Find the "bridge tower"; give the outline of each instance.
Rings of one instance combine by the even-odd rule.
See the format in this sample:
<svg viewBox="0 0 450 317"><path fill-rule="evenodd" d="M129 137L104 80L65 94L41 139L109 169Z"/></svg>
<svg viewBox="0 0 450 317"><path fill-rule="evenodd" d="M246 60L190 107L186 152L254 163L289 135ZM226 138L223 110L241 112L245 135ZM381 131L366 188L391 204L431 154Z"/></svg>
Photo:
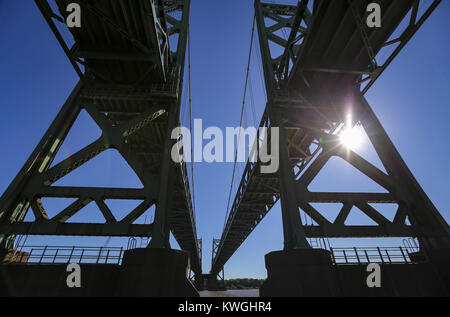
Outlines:
<svg viewBox="0 0 450 317"><path fill-rule="evenodd" d="M261 296L335 295L352 294L376 294L371 292L339 289L343 273L337 269L329 250L312 248L307 238L415 237L419 242L420 254L410 254L411 262L418 263L425 257L440 274L432 279L440 287L443 282L447 286L436 291L428 290L428 294L448 294L450 287L448 265L450 258L449 227L420 186L403 160L364 96L369 89L441 2L437 0L431 3L417 0L381 1L351 0L347 1L303 0L296 6L267 3L255 0L255 16L264 73L267 102L261 127L279 127L279 151L280 167L276 174L263 174L260 170L261 162L248 162L213 261L211 273L215 275L279 199L281 204L285 250L266 254L268 279L260 291ZM330 159L341 158L384 189L386 193L342 192L311 192L308 187ZM340 135L347 129L353 128L357 123L364 129L385 170L378 168L343 144ZM374 1L381 6L382 27L369 27L366 22L369 13L366 8ZM345 224L350 212L355 207L376 224L361 226ZM311 204L338 203L342 206L335 220L331 221ZM394 219L389 220L371 204L398 204ZM386 296L404 294L410 286L398 286L379 294ZM380 51L385 47L392 48L390 56L380 64ZM360 277L360 285L365 283L364 272L355 268L352 274ZM312 225L301 221L301 212L311 219ZM288 29L285 39L278 32ZM418 12L424 5L426 10Z"/></svg>
<svg viewBox="0 0 450 317"><path fill-rule="evenodd" d="M34 0L80 78L78 83L47 131L22 168L0 199L0 242L2 258L14 261L10 255L16 235L58 235L75 236L152 237L147 248L126 251L116 286L116 293L99 293L93 295L191 295L196 293L185 277L188 264L197 277L201 275L200 245L197 239L195 220L187 169L185 162L175 163L171 158L172 145L177 141L171 138L171 131L180 124L180 112L189 24L190 0L128 0L124 1L106 0L91 1L57 0L53 3L43 0ZM115 149L137 175L144 187L135 189L53 186L57 181L108 149ZM57 164L52 164L72 126L82 110L86 111L102 131L100 138ZM106 220L101 223L75 223L67 221L88 204L95 204ZM143 202L121 219L116 219L106 203L106 199L138 200ZM75 202L59 212L53 217L49 217L41 200L46 197L74 198ZM69 27L64 24L69 13L66 9L71 2L81 7L81 27ZM151 206L155 206L154 222L150 224L133 224ZM170 250L169 239L171 231L183 251ZM59 26L70 31L71 39L65 41ZM30 211L36 220L26 223L25 218ZM125 279L134 280L138 285L126 284ZM31 290L21 290L22 294L33 294ZM10 271L12 280L20 275ZM173 284L168 287L159 287L164 284ZM23 276L31 277L24 271Z"/></svg>

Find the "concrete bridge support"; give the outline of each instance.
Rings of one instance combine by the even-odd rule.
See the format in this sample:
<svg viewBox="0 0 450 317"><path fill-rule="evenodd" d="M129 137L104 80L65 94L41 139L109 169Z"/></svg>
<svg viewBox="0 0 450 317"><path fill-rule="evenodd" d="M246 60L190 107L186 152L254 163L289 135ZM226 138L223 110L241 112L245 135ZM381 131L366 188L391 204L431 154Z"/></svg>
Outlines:
<svg viewBox="0 0 450 317"><path fill-rule="evenodd" d="M66 271L67 264L47 264L43 265L21 264L4 264L0 266L0 270L2 277L0 281L0 296L34 297L81 296L112 296L123 297L127 296L146 297L199 297L198 292L187 277L189 262L188 253L184 251L165 249L147 249L133 249L125 252L121 265L111 264L80 264L81 270L81 288L69 288L66 282L67 276L71 273Z"/></svg>
<svg viewBox="0 0 450 317"><path fill-rule="evenodd" d="M226 290L224 282L224 280L218 279L216 275L210 274L202 274L201 276L195 284L198 290L219 291L224 291Z"/></svg>
<svg viewBox="0 0 450 317"><path fill-rule="evenodd" d="M153 297L157 296L172 297L198 297L198 292L187 277L189 265L189 258L188 253L184 251L165 249L135 249L127 251L124 256L121 270L116 289L116 296L146 296Z"/></svg>
<svg viewBox="0 0 450 317"><path fill-rule="evenodd" d="M271 252L265 256L265 260L268 277L260 289L260 297L287 296L338 296L338 291L336 281L333 275L333 268L329 252L325 250L315 249L295 249L295 250Z"/></svg>
<svg viewBox="0 0 450 317"><path fill-rule="evenodd" d="M297 249L286 251L278 251L267 254L265 258L268 277L266 281L260 289L260 297L277 297L281 296L294 297L339 297L343 296L362 297L407 297L450 296L450 281L449 276L450 258L448 250L435 251L433 257L429 255L427 261L414 262L409 264L380 264L381 270L381 287L370 288L367 284L367 278L370 273L366 270L367 264L336 265L332 263L329 251L318 249Z"/></svg>

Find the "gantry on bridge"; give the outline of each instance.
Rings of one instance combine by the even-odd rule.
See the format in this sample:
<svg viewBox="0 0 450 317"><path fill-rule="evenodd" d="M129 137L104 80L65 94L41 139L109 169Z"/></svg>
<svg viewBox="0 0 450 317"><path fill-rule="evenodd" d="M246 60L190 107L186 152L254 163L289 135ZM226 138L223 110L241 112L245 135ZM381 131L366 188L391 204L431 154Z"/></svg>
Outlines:
<svg viewBox="0 0 450 317"><path fill-rule="evenodd" d="M397 151L366 100L364 95L442 1L397 0L393 1L344 0L340 1L320 0L313 1L301 0L297 6L266 3L255 0L255 19L264 73L267 103L261 123L261 127L280 127L280 168L276 174L262 174L260 168L261 162L248 162L246 166L220 240L214 241L211 275L215 276L220 273L224 265L279 199L281 203L285 251L311 248L306 238L412 237L419 239L421 250L436 250L450 247L449 227L419 185ZM340 157L386 190L386 193L346 192L310 192L307 188L331 157ZM339 139L339 132L358 123L364 128L386 171L382 171L342 144ZM277 268L293 260L269 255L265 256L269 277L264 295L272 297L276 278L290 284L288 275L294 281L290 267ZM344 224L352 208L356 208L374 221L375 225L358 226ZM312 203L339 203L342 207L335 221L328 220ZM370 28L366 22L369 13L366 8L373 1L381 6L381 27ZM392 222L373 207L370 203L385 204L398 204L398 209ZM311 225L302 222L300 211L313 220ZM387 47L388 57L381 61L381 54ZM348 123L347 114L352 114L353 122ZM281 29L287 30L284 37L279 33ZM290 273L280 276L283 270Z"/></svg>
<svg viewBox="0 0 450 317"><path fill-rule="evenodd" d="M197 237L194 208L186 163L175 164L171 158L171 148L175 141L171 139L171 131L180 124L180 111L188 36L190 0L156 1L135 0L118 1L106 0L86 1L58 0L54 1L36 0L35 2L80 78L78 83L46 133L17 176L0 199L0 240L2 249L12 249L15 235L39 235L151 237L149 248L169 248L169 235L171 231L183 251L189 252L191 269L196 275L201 273L201 244ZM117 150L143 183L143 189L51 186L57 181L109 148ZM102 137L54 166L52 163L75 120L84 108L102 131ZM105 219L105 223L72 223L69 219L88 204L96 204ZM106 203L106 199L139 200L143 202L122 219L116 219ZM75 202L50 219L40 199L46 197L75 198ZM66 9L71 2L81 6L81 27L68 28L65 23L69 13ZM155 221L151 224L134 224L135 220L155 204ZM36 220L32 222L24 222L27 212L32 212ZM70 32L70 40L63 34Z"/></svg>

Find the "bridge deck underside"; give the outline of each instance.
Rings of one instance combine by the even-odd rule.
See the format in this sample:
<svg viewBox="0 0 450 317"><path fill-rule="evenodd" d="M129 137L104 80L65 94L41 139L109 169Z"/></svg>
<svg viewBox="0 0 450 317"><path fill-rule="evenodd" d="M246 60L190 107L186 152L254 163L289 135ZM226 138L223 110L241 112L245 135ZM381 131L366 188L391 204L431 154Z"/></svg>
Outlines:
<svg viewBox="0 0 450 317"><path fill-rule="evenodd" d="M315 17L300 52L297 62L291 69L288 86L282 91L274 93L274 107L281 107L286 124L290 160L293 166L297 164L306 167L318 145L313 143L318 137L316 132L331 129L331 123L345 122L345 109L333 102L346 96L336 96L336 93L345 92L345 87L354 86L361 75L351 71L344 73L338 70L364 70L369 73L371 62L367 50L347 1L315 1L313 16ZM248 162L243 176L214 260L211 272L217 274L223 266L279 199L279 184L278 175L260 174L259 163ZM382 9L382 28L366 29L372 51L376 56L408 13L414 0L402 0L396 1L384 0L379 2ZM361 236L375 236L379 234L366 226L354 227L351 236L357 232ZM367 7L371 1L355 1L357 13L363 18ZM310 237L317 237L323 235L315 226L304 226L305 234ZM349 233L344 232L328 232L329 236L340 237L350 236ZM306 85L305 78L311 88ZM302 102L303 98L309 103ZM329 87L342 88L335 89Z"/></svg>
<svg viewBox="0 0 450 317"><path fill-rule="evenodd" d="M82 28L69 28L76 42L75 51L76 56L85 59L87 71L95 72L98 81L117 84L145 86L154 83L163 83L165 79L165 72L164 65L166 64L161 55L163 38L159 34L158 26L160 21L148 0L123 1L97 0L99 1L78 1L82 7ZM66 8L69 3L78 2L70 0L57 0L60 13L66 15Z"/></svg>
<svg viewBox="0 0 450 317"><path fill-rule="evenodd" d="M375 58L386 43L397 29L414 4L414 0L405 0L393 1L387 0L377 1L380 5L382 14L382 28L371 28L365 27L367 14L366 9L368 4L372 2L368 0L353 1L354 10L352 10L347 1L333 1L325 0L319 2L317 15L309 31L309 35L304 43L300 57L291 72L290 89L298 92L307 99L313 101L318 100L319 104L325 100L317 97L325 92L320 87L343 87L354 84L360 77L359 71L372 72L370 53ZM369 45L365 45L360 28L356 23L354 14L357 13L364 28ZM302 73L313 88L309 89L302 78ZM314 69L327 70L329 71L314 71ZM368 53L369 48L372 52Z"/></svg>

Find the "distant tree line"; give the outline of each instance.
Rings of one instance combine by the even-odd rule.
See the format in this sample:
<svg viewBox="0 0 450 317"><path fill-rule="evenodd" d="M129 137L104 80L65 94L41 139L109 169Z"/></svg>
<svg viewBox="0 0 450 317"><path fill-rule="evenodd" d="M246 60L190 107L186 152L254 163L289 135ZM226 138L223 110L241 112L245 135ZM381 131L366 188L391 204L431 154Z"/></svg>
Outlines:
<svg viewBox="0 0 450 317"><path fill-rule="evenodd" d="M231 289L229 290L238 289L259 289L265 280L263 279L255 279L246 278L242 279L234 279L224 280L226 289Z"/></svg>

